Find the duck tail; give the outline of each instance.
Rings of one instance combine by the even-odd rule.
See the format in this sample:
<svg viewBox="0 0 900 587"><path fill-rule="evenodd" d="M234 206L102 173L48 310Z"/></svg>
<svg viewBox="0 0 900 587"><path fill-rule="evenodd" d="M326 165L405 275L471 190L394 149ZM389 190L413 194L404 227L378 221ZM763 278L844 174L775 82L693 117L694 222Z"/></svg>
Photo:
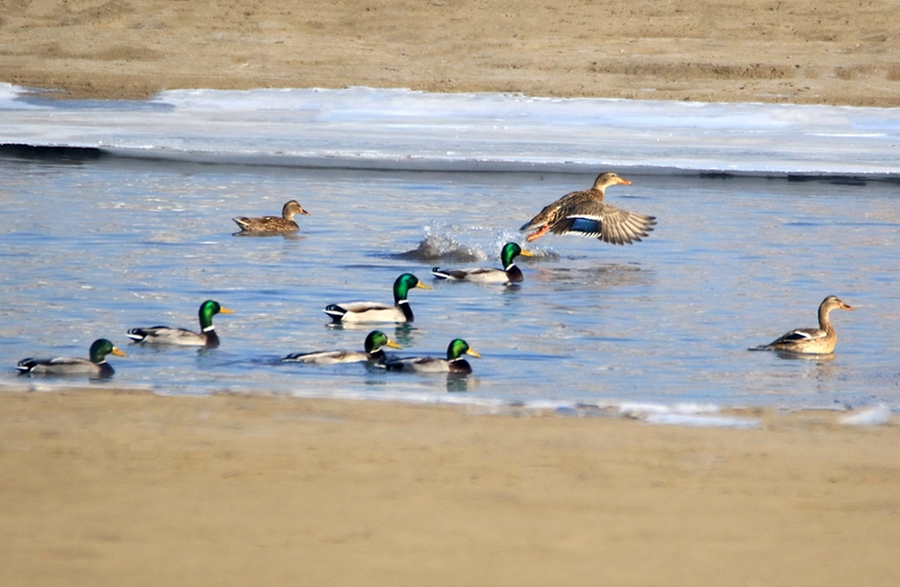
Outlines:
<svg viewBox="0 0 900 587"><path fill-rule="evenodd" d="M431 271L433 275L437 278L446 280L451 278L450 272L443 271L438 267L433 267Z"/></svg>
<svg viewBox="0 0 900 587"><path fill-rule="evenodd" d="M134 328L127 331L126 336L134 341L140 342L146 338L147 334L144 329L140 328Z"/></svg>
<svg viewBox="0 0 900 587"><path fill-rule="evenodd" d="M332 304L327 306L323 311L335 321L333 322L340 322L343 317L347 312L344 308L336 304Z"/></svg>
<svg viewBox="0 0 900 587"><path fill-rule="evenodd" d="M17 367L21 374L29 373L33 369L37 366L37 361L32 358L25 358L18 362Z"/></svg>

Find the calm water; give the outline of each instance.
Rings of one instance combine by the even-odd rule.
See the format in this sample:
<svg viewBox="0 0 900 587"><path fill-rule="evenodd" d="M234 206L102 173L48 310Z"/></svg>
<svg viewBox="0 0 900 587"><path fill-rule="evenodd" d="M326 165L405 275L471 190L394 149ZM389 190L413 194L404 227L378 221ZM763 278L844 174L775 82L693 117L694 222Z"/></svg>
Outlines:
<svg viewBox="0 0 900 587"><path fill-rule="evenodd" d="M110 358L118 372L112 381L91 384L151 389L163 394L202 394L221 391L422 399L465 390L454 398L556 403L693 402L721 405L860 406L881 403L900 409L900 337L896 310L900 296L900 207L897 183L646 175L616 169L634 185L610 188L607 198L624 208L658 217L658 228L642 243L621 248L581 238L548 236L534 243L535 258L519 260L527 281L517 288L431 281L431 266L498 265L501 244L522 237L515 230L545 205L568 191L588 187L595 174L379 172L154 162L114 159L80 162L27 161L0 158L0 296L0 386L50 388L71 382L17 376L13 366L26 355L85 355L93 339L107 336L130 355ZM360 348L368 328L333 328L322 310L328 303L357 300L390 301L392 280L409 270L435 288L409 295L417 319L411 327L383 329L412 353L443 354L450 339L463 336L483 357L468 380L368 371L359 365L324 367L276 363L286 353L331 348ZM827 294L836 294L858 309L832 314L840 339L835 356L818 360L787 360L770 353L748 353L746 347L768 342L791 328L816 325L816 307ZM127 344L127 328L160 324L197 328L197 306L210 297L236 312L215 317L223 345L210 353L182 348L157 350ZM297 238L235 238L231 216L274 214L293 197L313 215L297 219L302 230Z"/></svg>

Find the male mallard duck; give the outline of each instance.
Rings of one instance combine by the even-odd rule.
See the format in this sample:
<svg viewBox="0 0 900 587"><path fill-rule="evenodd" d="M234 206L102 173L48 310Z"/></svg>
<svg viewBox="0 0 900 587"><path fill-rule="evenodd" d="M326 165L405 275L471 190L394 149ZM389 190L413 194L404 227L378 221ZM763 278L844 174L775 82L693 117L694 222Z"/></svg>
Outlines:
<svg viewBox="0 0 900 587"><path fill-rule="evenodd" d="M89 352L89 359L65 357L61 357L49 359L41 359L27 358L18 362L17 367L21 374L66 375L86 375L103 378L114 374L114 368L106 362L106 356L112 354L123 357L128 355L118 349L108 339L98 339L91 346Z"/></svg>
<svg viewBox="0 0 900 587"><path fill-rule="evenodd" d="M605 188L616 184L631 185L630 181L623 179L611 171L598 176L590 190L571 192L546 207L531 220L519 229L523 231L535 229L537 230L526 238L529 243L549 232L556 234L570 234L597 239L613 244L630 244L634 241L641 241L641 237L646 237L656 223L654 217L630 213L603 202Z"/></svg>
<svg viewBox="0 0 900 587"><path fill-rule="evenodd" d="M533 256L533 253L522 249L518 244L510 242L503 246L500 255L504 269L488 268L479 268L448 270L441 270L438 266L432 269L433 275L440 279L486 283L505 283L522 282L524 277L520 269L515 265L514 258L519 255Z"/></svg>
<svg viewBox="0 0 900 587"><path fill-rule="evenodd" d="M282 362L299 362L326 365L341 363L372 362L383 363L386 357L384 350L385 346L397 349L402 347L392 340L384 333L376 330L369 333L364 342L365 352L344 350L323 351L292 354L283 358Z"/></svg>
<svg viewBox="0 0 900 587"><path fill-rule="evenodd" d="M461 373L466 374L473 372L471 366L465 359L463 355L470 355L480 359L480 354L475 351L462 339L454 339L448 346L446 359L434 357L415 357L391 359L384 363L384 367L389 370L432 373L439 372Z"/></svg>
<svg viewBox="0 0 900 587"><path fill-rule="evenodd" d="M158 326L143 328L135 328L128 331L126 335L137 343L150 344L190 346L203 346L209 348L215 348L219 346L220 342L212 322L213 316L220 313L229 314L234 313L213 300L207 300L199 307L199 320L201 332L196 332L181 328L175 328L164 326Z"/></svg>
<svg viewBox="0 0 900 587"><path fill-rule="evenodd" d="M364 322L393 322L397 323L412 322L414 317L406 296L410 288L430 289L430 287L422 283L413 275L409 273L404 273L395 280L393 287L394 306L375 302L354 302L328 305L324 310L332 319L335 323Z"/></svg>
<svg viewBox="0 0 900 587"><path fill-rule="evenodd" d="M853 308L831 294L823 300L819 307L818 314L819 328L803 328L790 331L769 344L751 348L748 350L772 350L780 352L803 354L829 354L833 352L837 341L837 336L830 320L830 312L834 309L854 310Z"/></svg>
<svg viewBox="0 0 900 587"><path fill-rule="evenodd" d="M297 231L299 227L293 219L296 214L309 215L300 205L296 200L291 200L284 204L281 217L274 216L252 217L237 217L232 219L240 228L242 233L269 233L273 234Z"/></svg>

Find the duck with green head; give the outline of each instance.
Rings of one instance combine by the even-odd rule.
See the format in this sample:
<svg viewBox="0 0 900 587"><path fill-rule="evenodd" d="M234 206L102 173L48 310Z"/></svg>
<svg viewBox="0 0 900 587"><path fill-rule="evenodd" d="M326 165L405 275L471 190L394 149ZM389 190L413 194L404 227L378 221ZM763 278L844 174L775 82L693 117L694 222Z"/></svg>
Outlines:
<svg viewBox="0 0 900 587"><path fill-rule="evenodd" d="M468 374L472 372L471 366L464 356L469 355L480 359L480 354L470 348L466 341L457 338L450 342L447 349L446 359L434 357L414 357L390 359L385 362L384 366L387 370L428 373L457 373Z"/></svg>
<svg viewBox="0 0 900 587"><path fill-rule="evenodd" d="M229 314L234 313L213 300L206 300L199 308L199 313L200 332L195 332L187 329L164 326L133 328L127 332L127 336L136 343L158 345L195 346L210 348L219 347L220 341L212 322L213 316L220 313Z"/></svg>
<svg viewBox="0 0 900 587"><path fill-rule="evenodd" d="M404 273L395 280L393 287L394 305L390 305L377 302L353 302L329 305L323 310L336 323L350 323L383 322L404 323L414 321L414 316L407 299L409 290L415 288L430 289L430 287L420 282L413 274Z"/></svg>
<svg viewBox="0 0 900 587"><path fill-rule="evenodd" d="M60 375L85 375L102 378L114 375L114 369L106 360L106 356L110 354L123 357L128 355L118 349L107 339L97 339L91 346L89 352L89 359L68 357L60 357L49 359L26 358L18 362L17 368L21 374Z"/></svg>
<svg viewBox="0 0 900 587"><path fill-rule="evenodd" d="M438 267L432 268L432 273L436 278L453 281L467 281L479 283L516 283L524 281L523 273L516 265L514 260L518 255L533 256L531 252L524 250L516 243L510 242L503 246L500 253L503 269L491 268L474 268L443 270Z"/></svg>
<svg viewBox="0 0 900 587"><path fill-rule="evenodd" d="M282 362L298 362L328 365L343 363L355 363L362 362L383 363L386 357L384 347L399 349L401 346L392 340L383 332L376 330L368 334L364 343L364 351L339 350L321 351L292 354L283 358Z"/></svg>

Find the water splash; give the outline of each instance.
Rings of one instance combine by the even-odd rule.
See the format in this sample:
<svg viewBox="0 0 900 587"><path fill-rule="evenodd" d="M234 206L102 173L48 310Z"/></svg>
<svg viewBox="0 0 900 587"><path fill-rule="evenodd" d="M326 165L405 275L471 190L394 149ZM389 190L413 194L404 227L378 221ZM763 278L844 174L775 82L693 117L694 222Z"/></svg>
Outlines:
<svg viewBox="0 0 900 587"><path fill-rule="evenodd" d="M507 242L518 242L522 240L520 234L507 231L499 231L493 227L472 226L466 227L438 223L424 227L425 235L413 249L391 255L390 258L427 262L458 263L492 262L499 263L501 249ZM536 258L555 259L559 256L557 252L540 247L522 246L533 253Z"/></svg>

